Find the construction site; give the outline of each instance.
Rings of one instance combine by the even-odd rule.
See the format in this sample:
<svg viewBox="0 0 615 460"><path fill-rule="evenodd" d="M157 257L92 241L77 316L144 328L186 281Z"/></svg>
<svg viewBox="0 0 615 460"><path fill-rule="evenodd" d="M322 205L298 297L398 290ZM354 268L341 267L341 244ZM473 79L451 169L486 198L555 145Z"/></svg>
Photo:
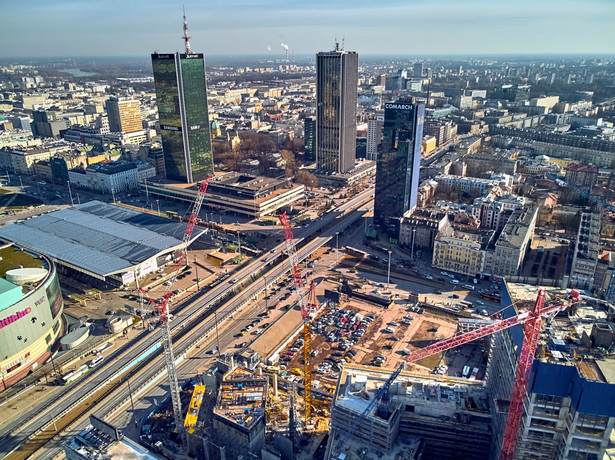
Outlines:
<svg viewBox="0 0 615 460"><path fill-rule="evenodd" d="M181 389L179 385L169 325L169 302L185 256L181 250L175 256L174 270L161 297L155 300L142 289L159 314L171 398L152 412L141 427L141 440L157 452L171 458L262 458L283 460L317 458L344 460L361 459L525 459L546 460L555 457L569 459L599 459L608 446L615 420L615 367L612 354L615 348L615 311L612 305L581 296L577 290L548 289L502 282L501 309L487 318L454 308L419 301L418 295L370 282L362 283L356 275L351 286L343 272L308 282L295 248L293 232L285 213L278 217L284 229L287 258L295 299L285 305L286 312L258 330L252 345L241 341L238 352L221 355L204 369ZM187 247L208 184L203 181L182 241ZM235 335L240 340L249 330L248 326Z"/></svg>

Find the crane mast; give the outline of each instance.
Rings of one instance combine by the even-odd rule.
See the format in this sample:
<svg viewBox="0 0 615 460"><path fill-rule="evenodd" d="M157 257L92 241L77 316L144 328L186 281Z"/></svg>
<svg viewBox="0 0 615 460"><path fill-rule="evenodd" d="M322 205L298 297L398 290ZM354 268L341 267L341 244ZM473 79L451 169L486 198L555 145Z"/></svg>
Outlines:
<svg viewBox="0 0 615 460"><path fill-rule="evenodd" d="M310 302L306 297L302 276L299 264L299 260L296 252L295 243L291 227L286 212L278 217L284 228L287 252L291 266L291 272L298 299L299 304L304 325L303 329L304 333L304 390L305 420L307 424L311 417L312 400L311 357L311 321L317 308L313 305L315 296L313 283L310 294L311 300Z"/></svg>
<svg viewBox="0 0 615 460"><path fill-rule="evenodd" d="M156 303L143 288L139 288L147 297L160 313L160 320L162 324L162 340L169 381L175 425L175 431L180 432L183 446L187 446L187 437L183 425L183 419L181 402L171 335L168 316L169 310L168 305L179 270L181 266L186 259L187 246L194 230L203 201L211 176L208 175L200 184L198 193L193 205L186 229L183 236L181 248L176 253L174 259L174 270L170 282L163 295L160 304Z"/></svg>

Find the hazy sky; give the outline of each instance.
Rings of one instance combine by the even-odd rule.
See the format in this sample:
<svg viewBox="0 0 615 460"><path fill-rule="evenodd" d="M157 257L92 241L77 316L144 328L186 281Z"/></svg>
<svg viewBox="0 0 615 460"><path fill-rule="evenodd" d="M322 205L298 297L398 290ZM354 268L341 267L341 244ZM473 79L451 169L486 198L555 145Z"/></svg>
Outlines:
<svg viewBox="0 0 615 460"><path fill-rule="evenodd" d="M180 0L0 0L0 57L27 56L146 56L153 51L172 52L182 49L182 2L186 7L193 51L213 55L266 54L268 45L272 50L272 57L283 57L282 41L297 54L312 54L318 51L332 49L335 37L345 37L346 48L364 54L446 54L563 53L615 53L615 0L405 0L285 0Z"/></svg>

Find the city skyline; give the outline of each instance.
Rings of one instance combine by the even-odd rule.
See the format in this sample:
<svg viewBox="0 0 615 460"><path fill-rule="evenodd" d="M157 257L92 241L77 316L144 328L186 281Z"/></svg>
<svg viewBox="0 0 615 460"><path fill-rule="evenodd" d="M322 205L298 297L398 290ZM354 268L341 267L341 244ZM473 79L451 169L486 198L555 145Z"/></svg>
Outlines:
<svg viewBox="0 0 615 460"><path fill-rule="evenodd" d="M332 4L322 1L285 3L270 0L257 5L241 1L230 3L215 2L205 10L195 2L185 4L193 44L207 55L268 55L270 47L272 58L284 58L283 43L289 47L290 55L306 55L330 48L335 38L345 38L346 48L358 50L362 55L378 54L451 55L514 54L614 54L615 32L612 26L615 15L615 3L607 0L584 1L581 9L576 1L531 3L525 0L517 3L476 1L459 3L446 0L401 5L388 1L375 7L372 3L343 1ZM19 41L3 40L0 53L3 57L118 56L138 56L164 49L181 50L181 6L165 2L89 2L84 4L66 0L50 4L36 0L27 4L6 4L1 25L6 37L19 36ZM591 30L591 34L569 32Z"/></svg>

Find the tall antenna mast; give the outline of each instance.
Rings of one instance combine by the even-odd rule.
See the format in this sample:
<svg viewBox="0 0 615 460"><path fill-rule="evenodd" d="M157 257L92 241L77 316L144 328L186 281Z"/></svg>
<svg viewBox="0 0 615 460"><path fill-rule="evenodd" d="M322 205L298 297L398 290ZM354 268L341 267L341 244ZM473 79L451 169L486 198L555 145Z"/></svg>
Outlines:
<svg viewBox="0 0 615 460"><path fill-rule="evenodd" d="M182 37L185 42L185 50L186 54L192 54L190 44L190 38L188 34L188 28L187 21L185 13L185 7L183 7L183 27L184 33L183 37Z"/></svg>

